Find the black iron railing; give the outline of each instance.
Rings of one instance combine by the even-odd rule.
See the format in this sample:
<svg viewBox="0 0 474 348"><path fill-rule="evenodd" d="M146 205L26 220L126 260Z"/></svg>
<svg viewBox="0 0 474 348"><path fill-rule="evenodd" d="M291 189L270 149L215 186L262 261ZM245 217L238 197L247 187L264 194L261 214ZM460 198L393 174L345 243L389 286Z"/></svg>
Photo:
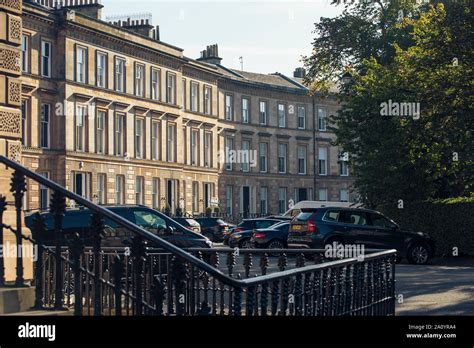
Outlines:
<svg viewBox="0 0 474 348"><path fill-rule="evenodd" d="M369 252L361 259L327 260L320 250L240 250L238 255L234 249L204 249L184 250L174 245L103 207L99 206L8 159L0 155L0 162L14 170L11 187L16 213L16 228L4 224L2 218L8 202L0 198L0 243L5 229L15 233L18 246L26 239L38 246L37 260L34 265L34 281L37 309L74 309L75 315L296 315L303 316L362 315L393 315L395 300L395 250ZM44 244L42 240L46 227L42 214L35 215L31 238L25 236L21 228L23 196L26 190L26 177L52 190L50 210L54 221L55 241L54 246ZM90 228L94 241L92 247L85 248L82 238L77 234L68 239L68 246L64 245L62 229L67 198L89 209L92 215ZM105 217L133 233L132 243L119 248L103 248ZM17 255L16 286L24 286L22 254ZM0 281L4 284L4 265L0 264Z"/></svg>

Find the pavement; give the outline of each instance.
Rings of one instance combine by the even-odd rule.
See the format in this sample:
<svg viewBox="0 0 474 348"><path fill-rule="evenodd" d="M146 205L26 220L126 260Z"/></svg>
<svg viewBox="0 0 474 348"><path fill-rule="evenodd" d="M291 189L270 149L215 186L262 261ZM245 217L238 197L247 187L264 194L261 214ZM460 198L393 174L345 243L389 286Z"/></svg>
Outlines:
<svg viewBox="0 0 474 348"><path fill-rule="evenodd" d="M396 315L470 315L474 316L474 259L460 259L438 259L433 261L431 265L419 266L404 264L400 264L396 265L396 290L397 296Z"/></svg>

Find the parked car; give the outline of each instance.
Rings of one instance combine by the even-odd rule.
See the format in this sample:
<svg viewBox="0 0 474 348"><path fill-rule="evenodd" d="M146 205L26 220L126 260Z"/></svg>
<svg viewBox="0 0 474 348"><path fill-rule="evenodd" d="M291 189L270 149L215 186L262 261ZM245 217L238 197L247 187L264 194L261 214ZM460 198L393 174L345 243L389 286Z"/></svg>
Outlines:
<svg viewBox="0 0 474 348"><path fill-rule="evenodd" d="M265 229L260 229L254 232L251 238L251 242L253 246L257 248L278 249L282 249L287 247L287 241L290 223L291 222L285 221L274 225L269 228Z"/></svg>
<svg viewBox="0 0 474 348"><path fill-rule="evenodd" d="M335 243L348 244L360 244L369 249L397 249L399 258L407 258L410 263L417 264L426 264L435 252L435 241L425 233L402 230L395 222L377 211L365 209L355 209L335 207L324 207L319 209L305 208L291 221L288 239L288 246L306 247L318 249L325 248L326 245Z"/></svg>
<svg viewBox="0 0 474 348"><path fill-rule="evenodd" d="M201 226L201 233L212 241L215 242L223 242L224 234L229 231L229 224L220 218L214 217L201 217L195 219Z"/></svg>
<svg viewBox="0 0 474 348"><path fill-rule="evenodd" d="M158 211L139 205L126 205L114 206L103 206L129 221L161 237L171 243L183 248L197 247L198 248L205 248L212 247L212 242L208 239L200 234L191 231L172 219ZM91 216L91 211L86 208L67 209L63 221L63 239L62 244L67 245L68 236L70 236L74 233L78 233L86 246L92 246L92 232L90 228ZM118 225L106 217L104 221L106 237L103 240L102 245L108 247L124 247L124 241L128 240L136 234L127 229ZM46 225L46 233L41 237L46 245L54 245L55 241L54 232L54 220L51 212L40 213L44 217ZM33 215L25 216L25 225L31 229L33 226Z"/></svg>
<svg viewBox="0 0 474 348"><path fill-rule="evenodd" d="M297 203L290 209L283 214L283 216L292 218L300 213L302 209L313 209L327 207L336 207L347 208L352 207L356 208L361 207L361 203L342 202L320 201L310 201L304 200L306 201L301 201Z"/></svg>
<svg viewBox="0 0 474 348"><path fill-rule="evenodd" d="M282 221L274 218L258 218L256 219L247 219L242 221L235 229L224 236L224 244L233 247L247 248L252 247L250 239L254 231L260 229L268 228Z"/></svg>
<svg viewBox="0 0 474 348"><path fill-rule="evenodd" d="M179 223L183 226L189 230L197 233L201 233L201 226L199 222L194 219L185 217L176 217L172 219Z"/></svg>

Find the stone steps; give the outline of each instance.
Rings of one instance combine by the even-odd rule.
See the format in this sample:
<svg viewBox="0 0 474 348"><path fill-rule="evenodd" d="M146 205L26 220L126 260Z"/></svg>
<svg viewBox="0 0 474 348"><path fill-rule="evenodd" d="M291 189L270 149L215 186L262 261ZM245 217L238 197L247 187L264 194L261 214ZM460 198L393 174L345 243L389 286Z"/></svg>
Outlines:
<svg viewBox="0 0 474 348"><path fill-rule="evenodd" d="M44 310L31 310L29 311L28 311L13 313L6 314L6 316L73 316L73 311L64 311Z"/></svg>
<svg viewBox="0 0 474 348"><path fill-rule="evenodd" d="M13 313L18 313L30 311L34 305L35 297L35 289L32 287L24 287L20 288L10 287L0 288L0 315L5 315Z"/></svg>

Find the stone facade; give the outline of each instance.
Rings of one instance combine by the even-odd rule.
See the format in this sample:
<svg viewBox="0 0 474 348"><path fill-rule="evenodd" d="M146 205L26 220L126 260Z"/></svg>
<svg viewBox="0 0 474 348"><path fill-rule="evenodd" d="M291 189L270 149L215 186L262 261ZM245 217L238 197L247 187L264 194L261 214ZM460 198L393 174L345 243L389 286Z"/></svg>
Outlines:
<svg viewBox="0 0 474 348"><path fill-rule="evenodd" d="M92 4L56 9L25 1L22 17L23 23L21 42L23 53L20 66L22 70L22 125L19 124L19 110L9 111L1 117L13 120L2 125L1 134L9 134L23 127L22 161L24 165L93 201L105 204L144 204L159 209L180 207L188 213L202 213L210 206L218 205L221 210L234 214L246 211L276 213L282 210L280 189L285 188L285 207L288 200L321 199L340 200L341 190L350 189L351 178L339 175L339 150L329 144L335 138L331 133L317 130L319 108L324 108L326 117L336 111L338 106L335 100L308 95L308 91L298 80L280 75L251 74L224 68L217 56L217 46L210 46L211 52L196 60L185 57L182 49L162 42L148 21L128 20L109 23L100 20L101 5ZM241 149L243 140L250 142L249 150L259 150L259 143L266 143L268 147L268 167L265 173L257 166L245 171L241 163L232 164L232 171L219 155L227 146L226 139L231 139L234 150ZM27 195L27 209L34 210L48 207L49 192L31 182ZM317 175L318 150L321 146L327 148L325 175ZM287 146L285 173L279 173L278 147L281 143ZM6 48L5 59L0 61L0 70L5 62L19 58L18 49ZM242 98L248 98L250 119L247 124L242 121ZM267 124L259 124L260 100L267 103ZM285 127L278 126L278 104L285 105ZM302 107L305 115L304 127L298 127L298 115ZM12 84L11 90L17 90L16 80L0 79L0 84ZM298 150L305 147L305 164L301 165ZM318 196L321 189L327 189L327 198ZM261 198L266 187L268 204ZM16 107L19 100L10 100ZM229 112L229 99L233 105ZM305 166L304 173L297 170ZM18 74L18 66L12 66Z"/></svg>

